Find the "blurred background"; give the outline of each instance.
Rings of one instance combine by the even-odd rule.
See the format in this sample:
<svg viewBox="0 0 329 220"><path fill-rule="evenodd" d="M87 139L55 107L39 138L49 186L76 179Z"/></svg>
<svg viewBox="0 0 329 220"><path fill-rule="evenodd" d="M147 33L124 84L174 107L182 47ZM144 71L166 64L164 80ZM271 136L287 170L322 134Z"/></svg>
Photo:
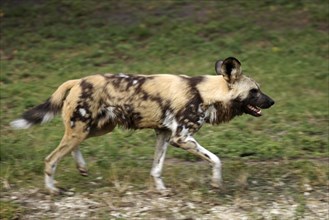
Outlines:
<svg viewBox="0 0 329 220"><path fill-rule="evenodd" d="M262 90L276 101L276 105L265 111L261 119L245 115L230 122L216 127L205 125L195 137L202 145L224 160L224 182L227 187L226 192L213 192L209 185L210 170L207 164L182 150L170 148L165 166L164 178L169 188L173 188L179 198L195 202L202 208L191 215L198 216L200 210L207 210L211 219L210 203L234 205L239 200L246 216L262 216L255 207L265 207L273 201L296 205L292 212L293 217L308 217L321 218L327 214L320 209L328 202L328 83L329 56L328 51L329 2L324 0L308 1L304 0L224 1L167 1L143 0L139 1L45 0L2 0L1 5L1 73L0 77L1 131L0 177L2 195L0 217L9 219L18 213L27 215L26 209L28 205L3 199L22 189L43 188L43 160L58 144L64 131L60 117L47 124L27 130L12 131L8 124L25 110L39 104L48 98L60 84L67 80L98 73L156 74L160 73L181 74L193 76L215 74L214 65L217 60L232 56L240 60L245 74L250 76L260 83ZM96 193L105 189L115 198L123 199L127 190L136 193L152 188L148 177L151 166L155 141L153 130L131 131L116 129L113 133L85 141L81 147L91 173L88 178L79 177L72 158L67 157L60 163L56 178L63 187L73 187L76 194L81 192ZM161 210L150 214L149 218L163 216L169 219L178 219L171 213ZM110 211L101 209L88 215L97 218L110 215ZM178 213L188 216L183 208ZM313 201L316 205L314 209L310 208Z"/></svg>

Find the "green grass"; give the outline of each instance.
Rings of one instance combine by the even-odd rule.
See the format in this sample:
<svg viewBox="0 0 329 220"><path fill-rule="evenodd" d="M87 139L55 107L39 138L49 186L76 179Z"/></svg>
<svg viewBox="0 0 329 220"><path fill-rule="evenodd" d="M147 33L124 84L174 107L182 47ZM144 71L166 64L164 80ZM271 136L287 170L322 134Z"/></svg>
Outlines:
<svg viewBox="0 0 329 220"><path fill-rule="evenodd" d="M0 211L0 215L1 219L5 220L14 219L19 219L22 217L22 213L24 213L24 209L19 206L18 204L14 204L9 202L4 202L0 201L0 207L1 207Z"/></svg>
<svg viewBox="0 0 329 220"><path fill-rule="evenodd" d="M43 174L43 160L58 144L63 133L62 123L59 117L49 124L15 132L9 128L9 122L19 116L23 111L44 101L63 81L96 73L121 72L150 74L165 73L193 75L214 74L214 62L232 55L240 60L245 73L260 82L262 89L276 101L276 105L265 112L262 118L247 116L236 118L232 122L215 127L205 125L195 138L205 147L226 160L241 161L251 159L255 161L321 158L328 156L328 3L320 0L312 1L205 1L201 4L197 1L123 1L117 2L97 1L70 1L63 0L43 2L23 1L16 3L4 0L1 7L1 73L0 77L1 131L0 177L14 183L25 180L18 185L39 185ZM143 184L150 168L153 154L154 134L151 130L133 132L116 129L112 134L88 140L81 145L90 170L111 179L110 170L117 168L117 178L124 178L126 172L141 173L142 178L135 180L137 186ZM69 186L73 181L81 184L81 191L86 190L82 177L77 177L72 159L67 158L59 165L58 179ZM170 148L168 157L182 160L195 161L195 157L179 149ZM280 165L277 169L307 170L311 182L312 166L305 164L297 169L292 161L292 167ZM165 174L173 186L178 174L171 172ZM235 169L234 163L225 168L226 174ZM252 154L246 159L239 159L242 154ZM325 185L324 181L313 180L315 184ZM262 178L262 173L252 171L257 174ZM103 185L109 183L105 179ZM329 178L326 173L323 178ZM76 180L72 179L73 172Z"/></svg>

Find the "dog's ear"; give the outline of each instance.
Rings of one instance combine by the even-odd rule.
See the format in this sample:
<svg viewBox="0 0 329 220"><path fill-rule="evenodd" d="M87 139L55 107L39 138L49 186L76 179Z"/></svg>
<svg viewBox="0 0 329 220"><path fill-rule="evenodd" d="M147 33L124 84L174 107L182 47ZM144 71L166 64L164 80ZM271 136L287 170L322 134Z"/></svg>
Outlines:
<svg viewBox="0 0 329 220"><path fill-rule="evenodd" d="M233 57L229 57L223 61L220 60L216 62L215 67L216 73L219 75L223 75L224 78L227 82L232 83L233 83L241 76L242 72L241 67L241 63L237 59Z"/></svg>

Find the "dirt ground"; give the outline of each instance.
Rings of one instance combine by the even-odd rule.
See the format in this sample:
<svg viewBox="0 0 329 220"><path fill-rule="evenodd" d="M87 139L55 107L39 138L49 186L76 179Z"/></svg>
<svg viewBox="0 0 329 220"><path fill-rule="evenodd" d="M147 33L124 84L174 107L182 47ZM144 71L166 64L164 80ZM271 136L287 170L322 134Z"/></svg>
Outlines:
<svg viewBox="0 0 329 220"><path fill-rule="evenodd" d="M318 219L329 219L328 193L313 191L303 193L308 198L303 206L298 202L286 196L282 196L271 202L263 202L261 198L256 197L251 200L247 200L240 198L231 198L231 201L224 204L213 203L201 198L197 192L192 192L193 196L191 200L178 195L172 194L169 196L160 195L154 192L149 192L137 191L132 189L118 194L112 195L108 187L94 193L75 193L73 192L69 195L54 197L49 196L42 189L22 189L18 191L10 190L1 194L1 200L15 203L23 207L20 212L16 213L16 219L105 219L177 219L186 220L237 219L307 219L311 220Z"/></svg>

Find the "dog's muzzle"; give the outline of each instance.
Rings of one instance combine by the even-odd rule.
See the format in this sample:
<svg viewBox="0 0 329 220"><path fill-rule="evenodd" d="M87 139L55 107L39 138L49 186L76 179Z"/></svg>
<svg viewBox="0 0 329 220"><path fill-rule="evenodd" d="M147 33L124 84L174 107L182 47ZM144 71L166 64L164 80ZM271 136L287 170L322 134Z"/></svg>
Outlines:
<svg viewBox="0 0 329 220"><path fill-rule="evenodd" d="M271 107L271 106L275 104L274 100L271 99L271 98L264 94L262 94L257 100L255 103L250 103L244 106L244 112L253 116L258 117L262 116L262 109L266 109Z"/></svg>

